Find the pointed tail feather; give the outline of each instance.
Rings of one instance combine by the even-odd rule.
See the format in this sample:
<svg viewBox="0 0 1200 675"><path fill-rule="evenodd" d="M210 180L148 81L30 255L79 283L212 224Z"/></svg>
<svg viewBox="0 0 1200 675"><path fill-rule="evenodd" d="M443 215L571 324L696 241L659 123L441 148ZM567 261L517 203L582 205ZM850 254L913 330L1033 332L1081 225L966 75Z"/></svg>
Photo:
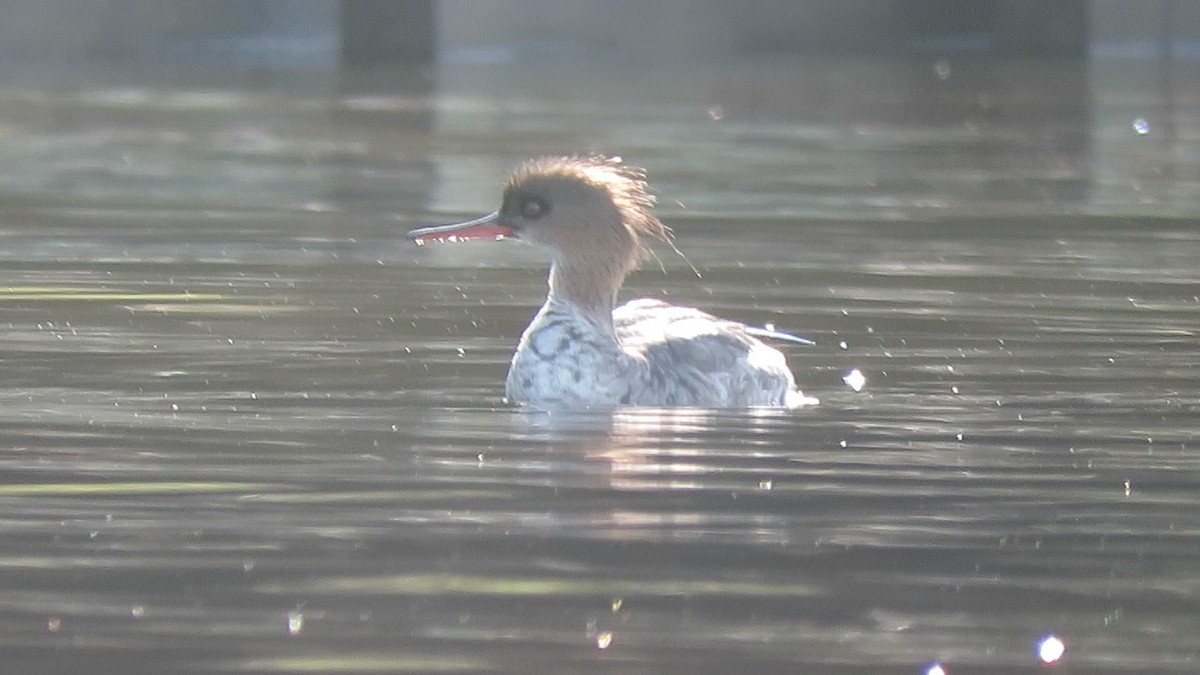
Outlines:
<svg viewBox="0 0 1200 675"><path fill-rule="evenodd" d="M786 341L809 346L816 345L814 341L801 337L778 331L771 329L746 326L745 330L748 334L758 338Z"/></svg>

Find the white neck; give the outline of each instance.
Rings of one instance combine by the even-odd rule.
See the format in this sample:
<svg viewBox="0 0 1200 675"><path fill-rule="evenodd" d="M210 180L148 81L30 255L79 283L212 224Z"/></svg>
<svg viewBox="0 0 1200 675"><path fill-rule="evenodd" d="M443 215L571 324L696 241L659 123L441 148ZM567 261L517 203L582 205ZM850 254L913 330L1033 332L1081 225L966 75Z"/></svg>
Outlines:
<svg viewBox="0 0 1200 675"><path fill-rule="evenodd" d="M608 335L615 337L612 314L621 279L609 271L601 270L591 267L580 269L555 261L551 267L549 278L549 291L546 305L569 305Z"/></svg>

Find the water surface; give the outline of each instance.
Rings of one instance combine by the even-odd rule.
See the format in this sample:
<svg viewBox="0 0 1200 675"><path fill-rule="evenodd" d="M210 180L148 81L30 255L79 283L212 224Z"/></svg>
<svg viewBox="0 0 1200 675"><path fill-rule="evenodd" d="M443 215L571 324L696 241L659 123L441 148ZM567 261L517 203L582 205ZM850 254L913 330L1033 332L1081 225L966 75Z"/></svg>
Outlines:
<svg viewBox="0 0 1200 675"><path fill-rule="evenodd" d="M120 666L127 672L740 672L923 673L933 660L959 673L1040 672L1033 645L1048 633L1067 642L1063 673L1196 672L1200 648L1200 377L1196 83L1176 74L1165 90L1144 91L1146 64L765 63L672 73L451 65L432 73L312 75L170 69L27 80L10 74L0 92L0 366L0 542L0 659L11 672L68 672ZM400 236L407 228L493 209L504 168L543 152L611 152L646 166L686 262L667 248L628 281L625 296L651 296L810 336L817 347L782 345L803 387L823 404L798 411L627 410L563 415L514 410L501 400L512 345L544 294L545 256L514 242L414 248ZM868 379L860 393L842 381L855 368Z"/></svg>

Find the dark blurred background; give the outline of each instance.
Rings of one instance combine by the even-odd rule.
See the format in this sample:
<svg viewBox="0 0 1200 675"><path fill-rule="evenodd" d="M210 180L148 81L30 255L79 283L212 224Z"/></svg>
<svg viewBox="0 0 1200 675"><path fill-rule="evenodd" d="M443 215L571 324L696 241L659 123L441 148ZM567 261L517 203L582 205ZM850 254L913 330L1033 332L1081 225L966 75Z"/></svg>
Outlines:
<svg viewBox="0 0 1200 675"><path fill-rule="evenodd" d="M1178 201L1195 163L1180 144L1200 123L1190 112L1199 82L1189 65L1200 55L1200 1L1060 0L771 0L734 4L714 0L504 1L268 0L11 0L0 5L0 85L68 92L87 89L282 92L332 99L339 122L410 129L418 145L437 126L487 132L505 147L492 162L469 161L443 174L457 176L453 199L415 190L431 210L467 211L488 207L492 177L519 158L538 152L622 152L660 171L648 146L631 154L640 132L548 134L551 123L522 107L538 101L590 109L608 106L641 131L628 106L684 99L715 118L744 121L799 120L817 124L857 122L1009 133L1029 146L1015 154L987 144L940 158L937 167L987 171L1021 162L1056 175L1050 192L1020 180L985 180L987 199L1063 198L1069 210L1135 205L1139 213L1152 206L1172 215L1188 212ZM382 117L375 102L345 104L344 97L400 95L437 104L407 105ZM1154 146L1151 165L1129 153L1129 142ZM361 205L362 178L333 191L340 199L348 189ZM1148 204L1142 174L1165 186ZM446 113L467 101L473 109L469 120ZM697 163L696 157L664 157L663 166ZM726 157L726 173L738 172L737 163ZM456 161L442 148L440 165ZM676 146L696 151L694 139ZM396 153L419 156L406 146Z"/></svg>
<svg viewBox="0 0 1200 675"><path fill-rule="evenodd" d="M648 60L713 59L772 53L900 53L936 50L1080 58L1103 51L1148 52L1192 50L1200 33L1200 3L1174 0L1125 1L1121 0L771 0L734 4L713 0L677 0L655 3L626 0L598 3L575 0L480 1L292 0L12 0L2 3L5 19L0 26L0 58L39 60L218 57L323 67L393 60L431 60L463 58L525 58L573 53Z"/></svg>

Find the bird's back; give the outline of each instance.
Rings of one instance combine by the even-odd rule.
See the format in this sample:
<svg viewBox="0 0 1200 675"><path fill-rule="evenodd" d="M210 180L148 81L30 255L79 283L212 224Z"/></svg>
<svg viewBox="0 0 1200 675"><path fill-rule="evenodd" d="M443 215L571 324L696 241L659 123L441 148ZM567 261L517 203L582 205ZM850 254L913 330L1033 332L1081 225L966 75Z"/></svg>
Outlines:
<svg viewBox="0 0 1200 675"><path fill-rule="evenodd" d="M644 363L642 375L631 387L626 403L637 405L717 407L794 406L805 401L796 389L794 379L782 353L748 334L742 324L718 319L695 308L672 306L658 300L634 300L613 311L617 337L623 349Z"/></svg>

